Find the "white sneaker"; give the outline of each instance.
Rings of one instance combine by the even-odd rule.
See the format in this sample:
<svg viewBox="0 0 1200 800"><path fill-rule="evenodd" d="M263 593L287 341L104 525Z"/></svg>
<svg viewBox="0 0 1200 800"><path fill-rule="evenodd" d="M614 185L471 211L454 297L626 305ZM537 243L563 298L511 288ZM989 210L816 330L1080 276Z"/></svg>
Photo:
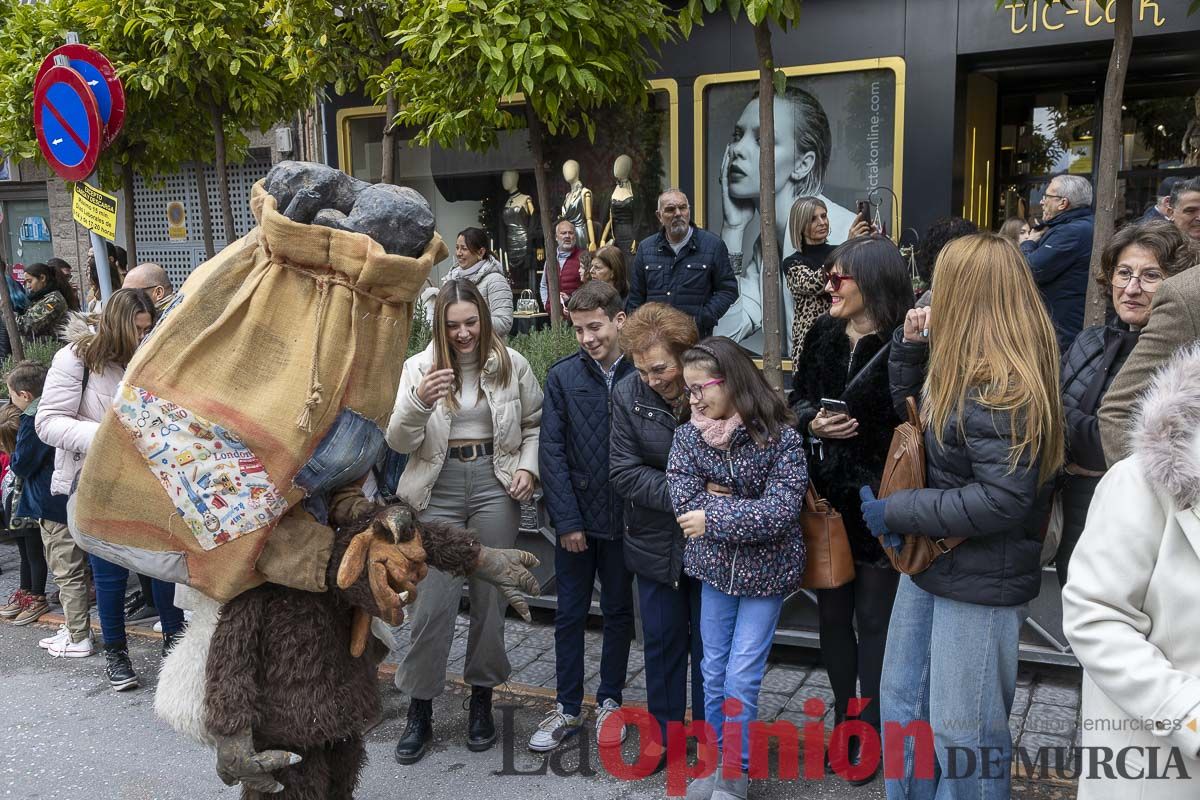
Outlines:
<svg viewBox="0 0 1200 800"><path fill-rule="evenodd" d="M66 625L62 624L55 633L51 636L44 638L39 641L38 646L43 649L49 649L54 646L59 644L65 640L69 640L69 632Z"/></svg>
<svg viewBox="0 0 1200 800"><path fill-rule="evenodd" d="M48 648L49 654L54 657L73 658L81 658L93 656L93 642L90 633L85 639L79 642L71 642L69 635L59 642Z"/></svg>
<svg viewBox="0 0 1200 800"><path fill-rule="evenodd" d="M153 628L154 632L161 634L162 632L162 625L161 620L154 623Z"/></svg>
<svg viewBox="0 0 1200 800"><path fill-rule="evenodd" d="M612 698L608 698L597 709L595 720L595 725L597 745L601 747L618 747L625 742L628 732L624 723L616 721L606 727L604 722L615 712L620 711L620 706Z"/></svg>
<svg viewBox="0 0 1200 800"><path fill-rule="evenodd" d="M541 723L531 738L528 745L529 749L535 752L548 752L557 748L563 740L578 733L582 728L582 720L580 716L565 715L562 704L557 704L555 711L550 713Z"/></svg>
<svg viewBox="0 0 1200 800"><path fill-rule="evenodd" d="M185 624L191 622L192 616L192 611L184 609L183 613ZM153 628L154 632L161 634L162 632L162 623L161 620L154 622Z"/></svg>

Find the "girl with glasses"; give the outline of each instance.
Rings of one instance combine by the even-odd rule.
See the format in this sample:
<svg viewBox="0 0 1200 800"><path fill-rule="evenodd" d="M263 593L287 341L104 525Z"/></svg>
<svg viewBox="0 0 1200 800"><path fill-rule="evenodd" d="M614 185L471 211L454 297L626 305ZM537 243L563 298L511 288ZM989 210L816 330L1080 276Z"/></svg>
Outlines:
<svg viewBox="0 0 1200 800"><path fill-rule="evenodd" d="M846 717L850 701L860 695L867 703L859 718L879 730L879 687L889 619L899 577L860 514L859 487L878 488L894 428L900 423L891 400L887 363L891 337L913 304L910 274L896 246L883 236L856 238L837 248L830 256L824 287L833 300L829 312L820 316L809 332L796 365L789 403L798 420L798 431L811 439L810 475L815 489L841 512L855 563L856 578L841 587L817 590L821 652L835 698L835 721L840 724ZM857 737L845 742L850 766L857 766L862 743ZM825 406L826 399L843 401L849 414ZM833 764L826 769L845 774L845 765ZM853 782L860 784L874 779L873 774Z"/></svg>
<svg viewBox="0 0 1200 800"><path fill-rule="evenodd" d="M687 797L720 800L747 798L750 733L748 723L757 718L758 696L767 656L784 599L800 587L806 556L798 520L808 482L802 439L794 428L794 417L741 348L726 337L710 337L682 355L684 384L691 409L691 421L677 428L667 470L672 501L686 540L684 571L701 582L703 661L705 718L721 749L728 724L739 728L740 752L722 754L718 771L693 783Z"/></svg>
<svg viewBox="0 0 1200 800"><path fill-rule="evenodd" d="M1196 248L1168 221L1154 221L1127 226L1116 233L1102 254L1100 284L1111 298L1116 314L1109 322L1082 330L1064 357L1060 378L1067 429L1067 464L1057 486L1061 492L1063 516L1062 536L1055 561L1060 584L1065 586L1070 559L1081 534L1096 487L1106 470L1106 457L1100 441L1098 413L1105 394L1136 344L1141 330L1149 322L1153 298L1162 281L1200 261Z"/></svg>

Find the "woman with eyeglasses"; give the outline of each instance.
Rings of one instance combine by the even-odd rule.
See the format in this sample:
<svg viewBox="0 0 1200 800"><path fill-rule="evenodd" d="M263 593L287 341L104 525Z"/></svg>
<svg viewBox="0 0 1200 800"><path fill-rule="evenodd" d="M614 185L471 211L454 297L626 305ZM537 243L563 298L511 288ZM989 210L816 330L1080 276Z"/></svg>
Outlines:
<svg viewBox="0 0 1200 800"><path fill-rule="evenodd" d="M798 430L810 443L810 476L816 490L842 514L856 568L856 578L840 588L817 590L821 652L835 697L835 720L844 721L851 700L859 696L870 702L859 717L879 729L879 686L890 613L899 578L877 540L868 530L860 511L859 489L865 485L878 489L894 427L900 423L891 400L887 361L892 335L914 303L910 277L903 256L890 240L879 235L856 238L838 247L829 257L824 286L831 299L830 310L818 318L807 335L796 366L789 403L798 420ZM861 741L856 738L847 742L850 764L858 763ZM846 771L841 765L833 764L838 773Z"/></svg>
<svg viewBox="0 0 1200 800"><path fill-rule="evenodd" d="M1067 446L1066 466L1059 480L1063 514L1062 536L1055 562L1060 584L1065 586L1070 558L1082 532L1096 487L1107 468L1099 432L1098 412L1106 392L1135 345L1140 332L1150 319L1153 296L1164 279L1196 264L1200 259L1197 249L1168 221L1153 221L1126 226L1115 234L1102 254L1100 284L1111 297L1117 316L1106 323L1081 330L1064 357L1061 370L1061 386L1066 424Z"/></svg>
<svg viewBox="0 0 1200 800"><path fill-rule="evenodd" d="M684 556L684 572L701 583L705 720L715 734L721 769L689 786L688 797L721 800L746 800L751 732L748 725L757 718L758 696L771 644L784 599L799 589L805 566L805 547L798 522L808 481L802 438L794 428L795 419L778 393L773 391L743 349L726 337L709 337L682 355L684 386L691 409L691 422L677 427L666 473L677 520L687 540Z"/></svg>
<svg viewBox="0 0 1200 800"><path fill-rule="evenodd" d="M641 306L628 317L620 333L620 348L633 362L637 374L625 377L613 388L610 439L610 480L623 505L625 527L624 552L626 565L636 576L639 610L642 621L648 710L658 723L665 744L668 723L683 723L689 704L688 679L691 675L690 701L693 720L704 718L703 680L701 675L700 584L683 573L684 536L675 518L667 482L666 467L676 427L688 418L689 411L679 358L699 340L694 317L665 303L652 302ZM664 763L665 749L659 753L660 765Z"/></svg>

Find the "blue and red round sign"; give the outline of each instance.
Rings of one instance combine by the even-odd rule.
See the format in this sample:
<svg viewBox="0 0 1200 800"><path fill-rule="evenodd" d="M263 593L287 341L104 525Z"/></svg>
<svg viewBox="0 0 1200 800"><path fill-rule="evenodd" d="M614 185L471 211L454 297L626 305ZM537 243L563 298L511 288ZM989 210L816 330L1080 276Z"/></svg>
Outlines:
<svg viewBox="0 0 1200 800"><path fill-rule="evenodd" d="M59 176L66 180L79 181L86 179L95 168L102 146L102 121L96 99L84 78L71 67L51 65L35 88L34 109L34 121L39 145L49 164Z"/></svg>
<svg viewBox="0 0 1200 800"><path fill-rule="evenodd" d="M82 44L71 43L55 49L43 62L35 78L34 103L34 123L39 147L53 171L65 180L82 181L93 173L101 151L112 143L123 126L125 107L123 88L110 63L103 55ZM60 56L69 63L55 64Z"/></svg>

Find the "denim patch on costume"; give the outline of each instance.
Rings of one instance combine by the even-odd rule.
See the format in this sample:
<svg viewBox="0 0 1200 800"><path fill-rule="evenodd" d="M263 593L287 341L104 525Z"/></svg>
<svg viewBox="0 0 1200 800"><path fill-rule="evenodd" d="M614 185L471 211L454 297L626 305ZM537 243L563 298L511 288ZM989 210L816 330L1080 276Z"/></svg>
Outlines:
<svg viewBox="0 0 1200 800"><path fill-rule="evenodd" d="M208 550L264 527L287 511L286 500L271 481L262 462L234 433L178 405L137 387L122 383L114 407L118 420L127 431L202 548Z"/></svg>
<svg viewBox="0 0 1200 800"><path fill-rule="evenodd" d="M349 409L343 409L328 432L322 439L311 458L295 477L294 483L310 496L327 492L345 485L367 473L381 457L386 446L383 431L373 422Z"/></svg>

